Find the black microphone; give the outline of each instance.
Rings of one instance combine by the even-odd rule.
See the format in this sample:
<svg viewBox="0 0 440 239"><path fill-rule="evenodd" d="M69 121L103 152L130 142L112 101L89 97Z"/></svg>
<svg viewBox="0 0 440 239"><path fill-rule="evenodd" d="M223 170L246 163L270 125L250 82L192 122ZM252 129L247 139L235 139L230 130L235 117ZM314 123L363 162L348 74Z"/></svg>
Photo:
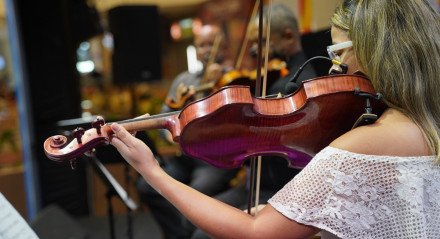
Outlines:
<svg viewBox="0 0 440 239"><path fill-rule="evenodd" d="M338 61L330 59L329 57L320 56L316 56L309 59L300 66L300 67L294 75L288 82L285 87L285 90L286 94L290 94L294 92L298 87L298 83L297 85L296 82L306 65L315 60L327 60L331 62L340 66L341 70L341 72L333 71L332 69L331 74L345 74L348 70L348 65Z"/></svg>
<svg viewBox="0 0 440 239"><path fill-rule="evenodd" d="M288 82L285 87L285 90L286 94L290 94L294 92L299 88L298 84L297 84L294 82Z"/></svg>

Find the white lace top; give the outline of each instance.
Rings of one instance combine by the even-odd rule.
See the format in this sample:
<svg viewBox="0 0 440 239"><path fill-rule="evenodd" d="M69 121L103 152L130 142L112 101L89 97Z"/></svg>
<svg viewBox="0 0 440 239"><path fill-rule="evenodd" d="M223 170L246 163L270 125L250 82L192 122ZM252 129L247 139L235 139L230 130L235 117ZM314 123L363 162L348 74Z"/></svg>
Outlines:
<svg viewBox="0 0 440 239"><path fill-rule="evenodd" d="M363 239L394 238L440 238L440 166L434 163L435 156L413 157L381 156L358 154L331 147L326 147L291 181L281 190L268 201L277 210L287 217L300 223L313 226L322 229L321 238L359 238Z"/></svg>

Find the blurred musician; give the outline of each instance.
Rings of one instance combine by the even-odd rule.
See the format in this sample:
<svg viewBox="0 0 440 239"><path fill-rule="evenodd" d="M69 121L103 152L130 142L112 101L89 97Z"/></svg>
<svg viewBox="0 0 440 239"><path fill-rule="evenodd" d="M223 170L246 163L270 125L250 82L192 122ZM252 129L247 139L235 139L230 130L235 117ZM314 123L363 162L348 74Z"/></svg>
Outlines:
<svg viewBox="0 0 440 239"><path fill-rule="evenodd" d="M204 25L195 36L194 40L194 44L196 48L197 59L203 64L203 70L196 73L191 73L187 71L179 74L173 82L170 89L164 105L163 112L167 112L182 108L190 102L203 97L212 92L213 86L222 76L224 72L231 68L229 59L227 59L227 47L225 35L219 27L214 25Z"/></svg>
<svg viewBox="0 0 440 239"><path fill-rule="evenodd" d="M280 3L274 3L272 6L270 24L269 60L274 59L285 61L290 74L275 81L268 90L267 95L280 93L285 94L285 86L299 68L307 59L302 49L301 40L301 35L298 27L298 23L294 14L288 7ZM257 57L258 24L258 17L256 17L251 25L250 36L250 44L251 42L250 55ZM316 77L316 71L309 65L304 70L297 80L296 82L298 88L300 86L302 81ZM269 13L269 9L266 5L264 9L263 16L264 26L266 25ZM266 33L264 30L263 35L263 39L265 40ZM291 89L292 92L297 89Z"/></svg>

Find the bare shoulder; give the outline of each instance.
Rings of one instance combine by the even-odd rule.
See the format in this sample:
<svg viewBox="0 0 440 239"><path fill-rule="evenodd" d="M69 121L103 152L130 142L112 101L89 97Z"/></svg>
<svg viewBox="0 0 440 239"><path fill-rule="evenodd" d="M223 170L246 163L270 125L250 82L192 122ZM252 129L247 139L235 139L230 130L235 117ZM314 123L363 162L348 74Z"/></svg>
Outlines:
<svg viewBox="0 0 440 239"><path fill-rule="evenodd" d="M378 120L377 122L371 125L356 128L350 131L333 141L330 146L346 150L350 152L373 155L406 156L419 156L430 155L429 147L421 130L413 121L401 113L392 109L386 111Z"/></svg>

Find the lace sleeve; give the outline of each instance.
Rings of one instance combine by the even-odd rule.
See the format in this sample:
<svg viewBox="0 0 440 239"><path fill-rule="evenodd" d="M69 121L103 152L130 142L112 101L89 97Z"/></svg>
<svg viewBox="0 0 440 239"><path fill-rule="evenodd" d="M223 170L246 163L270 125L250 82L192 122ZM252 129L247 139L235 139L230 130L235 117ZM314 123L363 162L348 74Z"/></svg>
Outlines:
<svg viewBox="0 0 440 239"><path fill-rule="evenodd" d="M369 229L376 223L384 218L390 213L390 209L386 206L381 204L379 196L386 187L385 185L376 185L367 178L363 172L363 168L369 167L368 163L364 162L364 165L355 165L343 151L331 147L327 147L314 157L312 161L291 181L281 190L268 201L277 210L287 217L300 223L317 227L340 237L358 235L358 238L367 238L362 236L365 230ZM380 168L376 167L375 170L379 173L385 171L389 172L390 168L385 165Z"/></svg>
<svg viewBox="0 0 440 239"><path fill-rule="evenodd" d="M434 162L435 156L401 157L358 154L331 147L327 147L317 154L309 164L291 181L281 190L268 201L277 210L287 217L300 223L316 227L322 229L322 238L335 236L343 238L377 239L382 238L440 238L440 183L440 165Z"/></svg>

